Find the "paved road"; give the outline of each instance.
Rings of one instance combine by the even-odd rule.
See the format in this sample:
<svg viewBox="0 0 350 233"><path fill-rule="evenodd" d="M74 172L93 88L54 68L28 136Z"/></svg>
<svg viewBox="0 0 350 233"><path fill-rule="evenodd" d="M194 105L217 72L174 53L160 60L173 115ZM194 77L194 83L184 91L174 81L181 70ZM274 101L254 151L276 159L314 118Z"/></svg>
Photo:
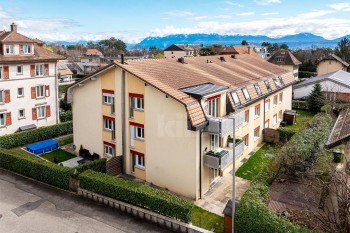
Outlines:
<svg viewBox="0 0 350 233"><path fill-rule="evenodd" d="M0 169L0 232L7 233L98 233L122 233L126 232L131 233L153 233L168 232L168 231L134 218L124 213L95 202L79 197L73 194L44 185L13 174Z"/></svg>

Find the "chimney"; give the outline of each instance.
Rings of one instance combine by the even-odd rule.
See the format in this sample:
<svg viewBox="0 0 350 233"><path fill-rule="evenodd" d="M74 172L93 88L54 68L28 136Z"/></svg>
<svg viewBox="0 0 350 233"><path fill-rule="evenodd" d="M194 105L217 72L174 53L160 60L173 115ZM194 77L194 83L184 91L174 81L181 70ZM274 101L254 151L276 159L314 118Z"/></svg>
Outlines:
<svg viewBox="0 0 350 233"><path fill-rule="evenodd" d="M10 25L11 28L12 33L13 32L17 32L17 26L14 22Z"/></svg>
<svg viewBox="0 0 350 233"><path fill-rule="evenodd" d="M124 58L124 54L121 54L121 64L124 64L125 63Z"/></svg>
<svg viewBox="0 0 350 233"><path fill-rule="evenodd" d="M248 48L248 54L251 55L252 54L252 50L251 46L246 47Z"/></svg>

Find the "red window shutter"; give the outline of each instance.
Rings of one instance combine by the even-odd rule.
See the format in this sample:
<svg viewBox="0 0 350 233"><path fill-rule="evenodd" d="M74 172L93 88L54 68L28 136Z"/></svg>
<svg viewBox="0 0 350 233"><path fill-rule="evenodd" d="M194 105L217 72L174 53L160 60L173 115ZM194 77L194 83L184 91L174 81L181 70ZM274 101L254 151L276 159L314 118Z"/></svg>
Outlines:
<svg viewBox="0 0 350 233"><path fill-rule="evenodd" d="M5 103L10 103L11 102L10 91L11 90L6 90L4 91L5 99Z"/></svg>
<svg viewBox="0 0 350 233"><path fill-rule="evenodd" d="M50 105L47 105L46 108L46 117L50 117L51 116L51 112Z"/></svg>
<svg viewBox="0 0 350 233"><path fill-rule="evenodd" d="M31 97L32 99L36 99L36 87L31 87Z"/></svg>
<svg viewBox="0 0 350 233"><path fill-rule="evenodd" d="M37 109L36 108L32 108L32 118L33 120L37 120Z"/></svg>
<svg viewBox="0 0 350 233"><path fill-rule="evenodd" d="M44 74L45 76L49 76L49 64L44 64Z"/></svg>
<svg viewBox="0 0 350 233"><path fill-rule="evenodd" d="M7 112L9 113L6 113L6 126L8 126L12 124L11 112Z"/></svg>
<svg viewBox="0 0 350 233"><path fill-rule="evenodd" d="M30 71L31 77L35 77L35 72L36 74L35 69L35 64L31 64L33 65L30 65Z"/></svg>
<svg viewBox="0 0 350 233"><path fill-rule="evenodd" d="M9 66L5 66L3 67L4 69L4 79L9 79Z"/></svg>
<svg viewBox="0 0 350 233"><path fill-rule="evenodd" d="M51 86L47 85L45 87L45 96L48 97L50 96L50 87Z"/></svg>

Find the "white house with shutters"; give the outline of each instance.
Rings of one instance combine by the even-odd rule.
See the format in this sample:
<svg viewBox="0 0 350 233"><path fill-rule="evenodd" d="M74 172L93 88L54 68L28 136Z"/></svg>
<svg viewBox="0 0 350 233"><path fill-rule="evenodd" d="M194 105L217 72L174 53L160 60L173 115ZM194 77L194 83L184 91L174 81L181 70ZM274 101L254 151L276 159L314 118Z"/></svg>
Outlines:
<svg viewBox="0 0 350 233"><path fill-rule="evenodd" d="M17 32L17 26L13 23L11 26L11 31L4 31L0 32L0 136L17 132L54 124L58 123L58 93L57 70L57 60L62 59L62 57L51 52L44 48L42 43L31 39Z"/></svg>

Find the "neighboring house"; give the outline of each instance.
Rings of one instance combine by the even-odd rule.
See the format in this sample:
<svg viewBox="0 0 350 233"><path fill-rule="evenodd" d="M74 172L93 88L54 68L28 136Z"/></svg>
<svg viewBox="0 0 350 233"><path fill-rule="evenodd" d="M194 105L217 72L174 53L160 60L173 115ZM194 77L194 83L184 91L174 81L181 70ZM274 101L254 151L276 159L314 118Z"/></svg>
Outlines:
<svg viewBox="0 0 350 233"><path fill-rule="evenodd" d="M71 82L73 81L73 73L67 66L65 61L58 61L57 65L58 79L60 83Z"/></svg>
<svg viewBox="0 0 350 233"><path fill-rule="evenodd" d="M293 86L293 99L302 99L307 97L311 92L315 83L320 83L322 87L322 91L326 94L327 99L334 101L337 100L349 102L350 100L350 73L342 70L338 71L311 78L298 84Z"/></svg>
<svg viewBox="0 0 350 233"><path fill-rule="evenodd" d="M75 73L84 75L92 73L107 65L108 63L105 59L103 53L96 49L87 49L87 50L80 59L80 61L78 62L72 62L69 64L69 68L75 71L73 72Z"/></svg>
<svg viewBox="0 0 350 233"><path fill-rule="evenodd" d="M200 49L204 47L203 46L202 44L173 44L164 50L164 57L167 58L176 58L194 56L198 56L199 54Z"/></svg>
<svg viewBox="0 0 350 233"><path fill-rule="evenodd" d="M317 67L317 74L318 76L323 75L329 73L335 72L339 70L342 70L347 71L349 64L337 56L333 54L330 54L318 62Z"/></svg>
<svg viewBox="0 0 350 233"><path fill-rule="evenodd" d="M268 52L266 47L256 46L231 46L229 47L223 47L220 52L219 54L222 55L231 55L248 54L250 53L254 55L255 56L259 56L265 59L267 59L270 55Z"/></svg>
<svg viewBox="0 0 350 233"><path fill-rule="evenodd" d="M0 32L0 128L0 135L10 134L19 131L45 126L56 124L58 121L58 105L56 69L57 60L62 59L62 57L52 53L44 48L35 41L17 32L17 25L13 23L11 26L11 31L7 31Z"/></svg>
<svg viewBox="0 0 350 233"><path fill-rule="evenodd" d="M282 49L275 52L268 60L269 62L279 66L285 69L292 71L296 80L298 80L299 65L303 64L291 53L291 51Z"/></svg>
<svg viewBox="0 0 350 233"><path fill-rule="evenodd" d="M77 150L82 146L92 152L108 158L123 155L124 172L137 178L193 199L199 199L225 174L229 173L232 169L233 154L227 138L233 133L233 122L232 117L236 118L236 136L241 139L235 148L237 161L245 158L262 143L262 132L264 128L278 128L285 110L291 109L293 74L270 63L261 58L247 54L243 54L233 58L229 56L201 56L178 59L165 59L130 61L123 63L116 62L86 77L69 87L67 91L67 102L72 104L74 119L74 142Z"/></svg>
<svg viewBox="0 0 350 233"><path fill-rule="evenodd" d="M255 52L261 56L261 57L265 59L269 59L271 55L269 52L267 47L261 46L253 46L254 52Z"/></svg>

